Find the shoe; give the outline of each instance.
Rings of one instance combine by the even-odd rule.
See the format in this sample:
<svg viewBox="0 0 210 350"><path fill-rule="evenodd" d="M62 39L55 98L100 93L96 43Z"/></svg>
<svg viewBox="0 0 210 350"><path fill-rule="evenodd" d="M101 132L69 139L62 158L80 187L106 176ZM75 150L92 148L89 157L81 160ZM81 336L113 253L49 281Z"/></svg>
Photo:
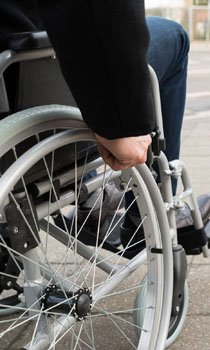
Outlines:
<svg viewBox="0 0 210 350"><path fill-rule="evenodd" d="M197 199L202 219L204 224L204 228L196 231L194 227L190 209L186 206L182 209L178 210L176 214L176 218L178 238L178 243L182 245L188 255L193 255L201 253L201 248L208 242L210 247L210 194L204 194ZM141 227L138 231L137 228L140 223L140 218L138 214L130 211L126 213L124 222L121 226L121 241L124 248L128 246L128 250L134 257L141 250L145 247L143 227Z"/></svg>
<svg viewBox="0 0 210 350"><path fill-rule="evenodd" d="M197 200L202 219L204 225L207 223L210 218L210 194L208 193L209 194L204 194L198 197ZM192 218L190 209L186 206L184 208L177 211L176 214L176 222L178 230L180 228L181 228L193 225L193 220Z"/></svg>
<svg viewBox="0 0 210 350"><path fill-rule="evenodd" d="M126 252L130 255L127 257L132 258L142 250L145 248L145 242L143 226L141 224L141 219L139 215L140 214L135 213L130 210L126 213L123 224L121 224L120 233L120 237L122 246L126 249Z"/></svg>
<svg viewBox="0 0 210 350"><path fill-rule="evenodd" d="M103 240L108 231L111 222L113 228L120 219L123 214L117 213L113 222L112 222L113 216L116 210L121 208L125 206L125 202L122 199L122 192L117 189L113 182L109 182L105 187L103 194L103 199L100 221L100 226L99 237L101 241ZM84 227L85 233L88 238L88 231L89 233L89 237L96 237L100 212L101 196L102 188L99 188L91 194L86 201L86 202L78 207L77 217L78 227ZM112 246L117 247L121 244L120 235L120 224L114 228L106 239L105 242ZM68 227L72 220L73 214L71 210L65 216L68 221ZM61 221L57 221L57 225L61 227ZM83 224L86 219L85 225Z"/></svg>
<svg viewBox="0 0 210 350"><path fill-rule="evenodd" d="M204 226L200 229L195 229L192 218L190 209L187 206L177 211L176 215L177 229L178 243L183 246L187 255L199 255L202 251L202 247L208 243L209 246L210 242L210 227L208 227L208 231L206 226L209 221L210 215L210 194L204 194L197 198L197 200L203 223Z"/></svg>

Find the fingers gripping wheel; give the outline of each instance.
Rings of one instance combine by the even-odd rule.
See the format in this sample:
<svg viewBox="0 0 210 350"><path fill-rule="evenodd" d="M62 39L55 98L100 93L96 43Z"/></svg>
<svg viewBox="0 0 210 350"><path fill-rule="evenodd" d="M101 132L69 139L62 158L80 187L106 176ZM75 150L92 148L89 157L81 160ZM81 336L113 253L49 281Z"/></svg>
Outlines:
<svg viewBox="0 0 210 350"><path fill-rule="evenodd" d="M14 161L0 179L0 206L4 215L4 203L17 204L17 199L24 198L28 204L27 209L31 212L31 216L25 215L22 205L17 207L28 231L33 236L37 246L25 251L20 251L1 238L0 246L5 249L18 268L19 278L22 282L25 305L20 310L18 317L14 317L11 321L4 316L4 329L0 330L2 348L6 345L8 338L23 324L30 324L28 341L20 337L15 339L15 348L30 349L52 349L64 344L70 349L105 349L110 338L106 335L111 333L110 344L117 350L123 347L155 350L158 338L162 339L165 332L161 333L159 329L163 295L168 286L167 282L164 278L163 269L167 263L164 259L164 254L153 254L150 247L162 247L162 239L158 217L147 187L136 169L130 169L123 173L114 173L107 168L100 159L89 158L90 142L94 141L91 133L84 129L62 131L58 130L58 119L63 128L71 126L71 121L57 108L46 116L41 108L33 111L27 131L17 135L22 117L20 113L12 119L7 140L0 137L0 151L12 148L14 155ZM126 191L132 191L134 200L138 206L144 231L144 248L130 260L125 258L127 246L112 247L110 236L120 228L128 209L123 206ZM112 179L118 179L122 186L119 192L119 199L113 208L112 216L109 211L110 222L105 226L101 220L106 189ZM147 275L142 332L136 337L135 330L137 326L133 321L135 296L145 272ZM74 162L58 169L55 163L55 153L67 144L73 145ZM79 199L83 183L89 194L97 192L95 200L84 217L78 215L81 205ZM83 229L87 229L88 218L94 210L95 224L92 233L95 237L94 248L83 242L80 235ZM14 140L18 140L18 144L34 134L35 129L37 142L30 149L19 156L15 151ZM42 169L40 178L31 184L27 175L41 161ZM41 132L46 130L46 123L57 130L44 138ZM78 156L79 145L85 141L86 145L82 158ZM31 194L30 189L35 187L40 190ZM92 170L96 170L93 177L88 176ZM59 191L53 186L59 182ZM62 224L56 223L58 216ZM39 123L35 126L39 114ZM3 121L0 133L4 125ZM9 135L13 135L12 141Z"/></svg>

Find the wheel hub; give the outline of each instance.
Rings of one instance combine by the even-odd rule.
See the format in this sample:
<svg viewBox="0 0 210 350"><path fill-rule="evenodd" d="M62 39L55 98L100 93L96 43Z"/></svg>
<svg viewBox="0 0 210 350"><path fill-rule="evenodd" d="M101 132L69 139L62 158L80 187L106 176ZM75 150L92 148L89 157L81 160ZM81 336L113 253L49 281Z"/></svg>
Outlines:
<svg viewBox="0 0 210 350"><path fill-rule="evenodd" d="M65 292L55 285L53 285L46 288L45 290L43 300L42 298L43 309L52 314L59 313L69 314L80 320L84 319L90 311L92 306L92 297L90 291L86 288L82 288L75 292Z"/></svg>
<svg viewBox="0 0 210 350"><path fill-rule="evenodd" d="M76 292L77 296L75 296L75 303L76 315L77 315L79 319L84 319L90 311L92 306L92 298L89 290L87 289L81 289Z"/></svg>

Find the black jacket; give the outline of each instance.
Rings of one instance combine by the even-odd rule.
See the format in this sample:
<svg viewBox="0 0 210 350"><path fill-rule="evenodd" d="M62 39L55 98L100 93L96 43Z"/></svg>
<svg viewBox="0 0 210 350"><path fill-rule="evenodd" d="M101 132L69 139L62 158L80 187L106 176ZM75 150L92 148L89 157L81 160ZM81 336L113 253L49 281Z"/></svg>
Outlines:
<svg viewBox="0 0 210 350"><path fill-rule="evenodd" d="M13 27L15 31L26 31L28 26L41 28L40 15L44 27L47 31L60 63L63 74L73 94L85 121L96 133L108 138L113 138L146 134L152 131L154 127L154 111L151 93L150 79L147 64L147 51L149 43L149 34L145 21L144 0L21 0L0 0L0 14L4 13L3 22L13 21ZM4 37L9 30L8 25Z"/></svg>

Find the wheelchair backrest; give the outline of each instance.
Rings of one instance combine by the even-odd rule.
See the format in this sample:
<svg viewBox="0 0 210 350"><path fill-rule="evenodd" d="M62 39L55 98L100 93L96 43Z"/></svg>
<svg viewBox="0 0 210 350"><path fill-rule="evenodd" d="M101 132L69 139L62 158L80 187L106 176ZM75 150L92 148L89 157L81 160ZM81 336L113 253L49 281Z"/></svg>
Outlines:
<svg viewBox="0 0 210 350"><path fill-rule="evenodd" d="M3 102L0 111L2 117L32 107L51 104L59 104L72 106L76 107L76 103L61 73L58 61L51 47L47 36L45 32L38 33L20 33L11 35L8 41L8 51L0 55L0 71L3 71L0 88L5 84L6 89L0 89L0 98ZM64 166L70 168L74 161L74 155L75 149L74 145L69 145L55 152L55 163L54 167L56 171L60 171ZM41 175L47 173L41 160L36 166L31 169L27 176L26 183L40 179ZM0 164L0 172L4 173L7 168L14 162L15 157L12 150L1 159ZM37 142L36 135L17 146L16 151L19 156ZM87 147L89 148L89 143L85 142L81 142L77 147L78 157L78 161L82 160L85 156ZM95 147L92 147L88 154L95 154L94 159L97 155ZM42 133L41 138L49 136L53 131ZM9 63L5 63L9 56ZM6 67L6 69L2 69L2 65Z"/></svg>
<svg viewBox="0 0 210 350"><path fill-rule="evenodd" d="M4 73L4 77L9 105L9 109L8 113L13 113L31 107L49 104L60 104L72 106L76 106L76 103L61 73L58 61L55 56L52 49L46 57L42 57L41 53L44 50L50 49L50 44L46 32L39 32L35 33L21 33L13 34L8 37L7 44L8 50L9 50L20 56L18 63L15 62L7 67ZM24 59L24 53L31 51L32 59ZM22 54L23 59L20 58ZM33 57L33 51L34 53L34 60Z"/></svg>

